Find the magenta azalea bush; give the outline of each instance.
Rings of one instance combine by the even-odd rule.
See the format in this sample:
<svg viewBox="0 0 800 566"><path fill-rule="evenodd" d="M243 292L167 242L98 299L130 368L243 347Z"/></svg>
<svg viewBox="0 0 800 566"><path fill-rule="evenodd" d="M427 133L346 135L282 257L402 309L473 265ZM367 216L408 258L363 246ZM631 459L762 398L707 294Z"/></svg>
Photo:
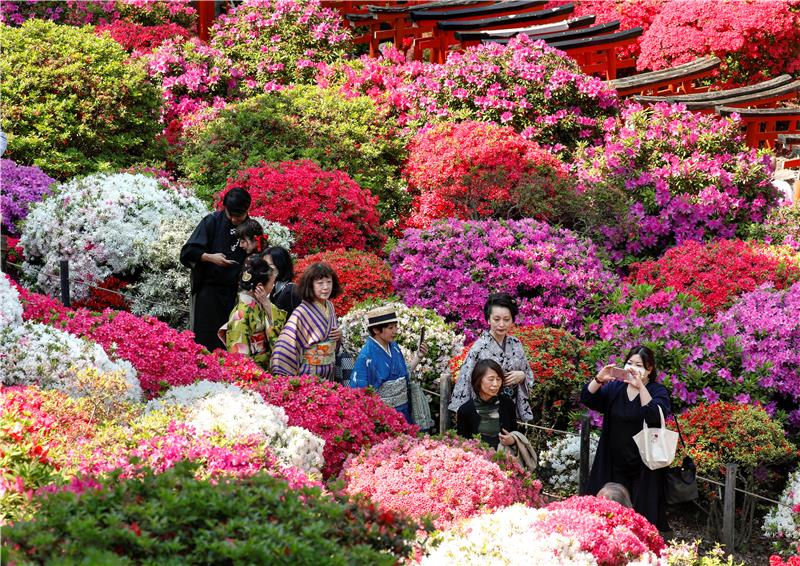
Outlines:
<svg viewBox="0 0 800 566"><path fill-rule="evenodd" d="M769 154L760 155L744 146L737 121L687 111L683 106L662 104L646 109L636 104L627 104L619 119L605 121L604 145L584 147L578 152L575 167L580 189L591 202L613 202L624 206L606 212L594 210L585 223L589 232L604 243L616 262L626 258L658 255L671 246L687 240L707 240L740 236L746 232L749 224L761 221L777 200L777 191L770 183L772 171Z"/></svg>
<svg viewBox="0 0 800 566"><path fill-rule="evenodd" d="M432 517L437 529L445 529L460 520L491 510L522 502L535 506L539 505L540 482L529 477L515 459L496 454L493 450L482 448L478 442L452 438L435 439L431 437L413 438L409 436L398 436L366 449L348 459L340 475L345 484L345 492L351 494L362 493L386 510L403 512L414 518Z"/></svg>
<svg viewBox="0 0 800 566"><path fill-rule="evenodd" d="M0 164L0 213L2 217L2 230L15 236L20 233L15 224L26 217L30 205L41 200L51 192L51 187L56 181L37 167L20 165L9 159L1 159Z"/></svg>
<svg viewBox="0 0 800 566"><path fill-rule="evenodd" d="M172 22L191 29L196 23L197 12L193 5L193 0L20 0L3 0L0 12L0 22L9 25L20 25L30 18L48 19L60 24L80 26L89 24L96 25L108 24L121 20L144 26L154 26Z"/></svg>
<svg viewBox="0 0 800 566"><path fill-rule="evenodd" d="M516 221L491 220L470 222L454 220L437 223L426 230L409 229L390 255L396 292L410 305L432 308L449 322L453 322L472 340L485 326L482 309L488 294L495 292L507 292L518 300L520 312L516 320L517 324L555 326L581 332L583 320L598 310L618 282L617 278L604 268L597 256L594 245L568 230L553 227L529 218Z"/></svg>
<svg viewBox="0 0 800 566"><path fill-rule="evenodd" d="M394 112L402 123L418 128L428 122L442 120L466 120L489 121L511 126L525 137L556 148L573 147L580 140L590 140L600 135L604 118L617 114L618 104L615 92L607 87L598 79L583 74L575 62L542 42L534 42L525 35L511 40L508 45L489 44L472 47L461 53L451 53L444 64L409 62L396 50L385 50L379 59L362 58L357 65L329 67L322 70L318 80L323 84L340 84L342 92L349 96L366 94Z"/></svg>

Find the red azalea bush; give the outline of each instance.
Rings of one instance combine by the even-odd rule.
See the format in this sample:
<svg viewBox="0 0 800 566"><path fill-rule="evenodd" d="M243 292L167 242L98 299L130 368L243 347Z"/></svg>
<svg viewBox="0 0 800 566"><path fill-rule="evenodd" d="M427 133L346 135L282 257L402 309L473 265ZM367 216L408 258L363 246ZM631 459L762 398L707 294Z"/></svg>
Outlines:
<svg viewBox="0 0 800 566"><path fill-rule="evenodd" d="M323 477L329 478L339 473L346 458L351 454L357 453L365 446L369 446L400 434L415 434L418 429L415 425L409 425L400 413L389 407L375 394L359 389L352 389L333 382L321 381L309 376L267 376L263 382L249 385L251 389L260 394L268 404L282 407L286 412L290 425L304 428L325 440Z"/></svg>
<svg viewBox="0 0 800 566"><path fill-rule="evenodd" d="M125 290L130 284L129 282L118 278L112 275L97 284L97 288L93 287L89 289L89 295L84 299L71 303L74 308L85 308L94 311L100 311L107 308L118 310L129 310L130 306L125 297L119 294Z"/></svg>
<svg viewBox="0 0 800 566"><path fill-rule="evenodd" d="M648 33L640 39L641 55L637 63L639 69L658 70L685 63L699 57L712 54L723 60L722 75L733 83L747 83L784 73L794 73L800 68L800 0L787 0L776 2L766 2L755 0L741 0L733 2L720 2L716 0L677 0L667 3L653 21Z"/></svg>
<svg viewBox="0 0 800 566"><path fill-rule="evenodd" d="M555 198L569 186L565 165L556 157L532 141L525 139L510 127L487 122L466 121L457 124L447 123L419 132L409 143L409 156L404 172L411 189L418 192L409 226L426 229L434 220L441 218L530 217L545 220L555 217Z"/></svg>
<svg viewBox="0 0 800 566"><path fill-rule="evenodd" d="M387 262L383 260L373 253L339 248L337 250L321 252L304 257L295 264L295 271L298 278L309 265L316 262L325 262L332 266L336 272L342 287L342 294L333 301L337 315L341 317L349 312L353 305L371 299L381 299L393 295L392 277L391 270Z"/></svg>
<svg viewBox="0 0 800 566"><path fill-rule="evenodd" d="M781 556L777 555L772 555L769 559L769 566L800 566L800 555L796 555L790 556L784 560Z"/></svg>
<svg viewBox="0 0 800 566"><path fill-rule="evenodd" d="M241 171L236 178L229 179L226 189L217 194L215 198L216 206L220 207L225 194L234 187L248 190L252 198L251 215L267 218L289 228L297 237L292 251L300 256L324 250L341 248L378 249L382 246L384 238L378 231L380 221L377 209L378 199L361 187L344 172L338 170L326 171L309 159L270 164L264 163Z"/></svg>
<svg viewBox="0 0 800 566"><path fill-rule="evenodd" d="M671 287L677 291L696 297L703 304L703 311L707 313L715 312L726 306L739 295L753 290L764 283L772 283L776 289L785 289L800 278L800 268L797 257L786 250L758 243L738 240L721 240L709 243L689 241L670 249L660 259L631 264L627 281L636 284L649 284L660 290Z"/></svg>
<svg viewBox="0 0 800 566"><path fill-rule="evenodd" d="M190 37L189 31L184 27L174 23L147 26L123 20L117 20L110 24L97 26L94 32L99 35L106 33L113 39L122 45L125 50L136 55L150 53L159 46L167 39L172 38L180 39Z"/></svg>

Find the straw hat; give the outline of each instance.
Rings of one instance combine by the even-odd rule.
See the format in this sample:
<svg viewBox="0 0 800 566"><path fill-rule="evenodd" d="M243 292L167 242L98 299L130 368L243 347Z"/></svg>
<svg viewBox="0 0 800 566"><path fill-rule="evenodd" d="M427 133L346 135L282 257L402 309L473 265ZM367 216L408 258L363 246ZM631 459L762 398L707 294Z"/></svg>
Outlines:
<svg viewBox="0 0 800 566"><path fill-rule="evenodd" d="M393 307L389 306L383 306L371 310L367 312L367 328L378 325L393 323L397 323L398 321L396 313Z"/></svg>

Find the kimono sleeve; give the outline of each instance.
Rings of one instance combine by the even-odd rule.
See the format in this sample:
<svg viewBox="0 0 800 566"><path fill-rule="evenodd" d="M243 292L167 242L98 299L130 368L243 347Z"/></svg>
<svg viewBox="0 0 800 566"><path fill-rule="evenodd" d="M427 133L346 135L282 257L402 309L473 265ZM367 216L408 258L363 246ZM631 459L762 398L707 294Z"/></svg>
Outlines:
<svg viewBox="0 0 800 566"><path fill-rule="evenodd" d="M302 354L302 345L300 341L298 325L298 311L295 311L286 323L276 341L271 359L271 371L277 375L297 375L300 365L300 361Z"/></svg>
<svg viewBox="0 0 800 566"><path fill-rule="evenodd" d="M226 341L226 347L229 352L242 354L250 356L251 354L250 347L251 331L248 319L240 310L235 310L227 324Z"/></svg>
<svg viewBox="0 0 800 566"><path fill-rule="evenodd" d="M208 251L213 240L213 215L208 215L199 223L187 241L181 249L180 256L180 260L183 265L187 267L192 268L200 262L202 255Z"/></svg>
<svg viewBox="0 0 800 566"><path fill-rule="evenodd" d="M376 382L374 365L369 357L367 344L362 349L357 358L348 383L349 387L354 388L365 388Z"/></svg>
<svg viewBox="0 0 800 566"><path fill-rule="evenodd" d="M460 370L459 375L454 387L448 409L455 412L467 401L473 398L473 394L471 382L471 375L477 361L477 353L479 348L475 347L479 342L477 340L468 353Z"/></svg>

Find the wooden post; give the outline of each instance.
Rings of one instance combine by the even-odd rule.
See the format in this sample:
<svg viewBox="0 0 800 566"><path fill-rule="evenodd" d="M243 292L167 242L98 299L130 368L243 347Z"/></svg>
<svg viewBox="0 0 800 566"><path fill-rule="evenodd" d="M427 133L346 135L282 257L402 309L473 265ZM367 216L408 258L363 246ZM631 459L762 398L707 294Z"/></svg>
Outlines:
<svg viewBox="0 0 800 566"><path fill-rule="evenodd" d="M440 401L439 426L440 434L444 433L448 430L449 424L449 417L448 406L450 395L450 375L445 372L440 376Z"/></svg>
<svg viewBox="0 0 800 566"><path fill-rule="evenodd" d="M588 489L590 446L589 442L590 438L590 420L588 415L581 417L580 436L580 449L579 476L578 495L585 495Z"/></svg>
<svg viewBox="0 0 800 566"><path fill-rule="evenodd" d="M71 303L70 298L69 266L69 261L65 259L61 259L59 264L60 268L61 299L64 306L70 307Z"/></svg>
<svg viewBox="0 0 800 566"><path fill-rule="evenodd" d="M213 23L216 13L216 0L196 0L196 6L198 14L198 34L201 39L208 42L209 36L209 30Z"/></svg>
<svg viewBox="0 0 800 566"><path fill-rule="evenodd" d="M722 541L728 552L733 552L734 548L735 504L736 463L726 463L723 505L723 518Z"/></svg>

